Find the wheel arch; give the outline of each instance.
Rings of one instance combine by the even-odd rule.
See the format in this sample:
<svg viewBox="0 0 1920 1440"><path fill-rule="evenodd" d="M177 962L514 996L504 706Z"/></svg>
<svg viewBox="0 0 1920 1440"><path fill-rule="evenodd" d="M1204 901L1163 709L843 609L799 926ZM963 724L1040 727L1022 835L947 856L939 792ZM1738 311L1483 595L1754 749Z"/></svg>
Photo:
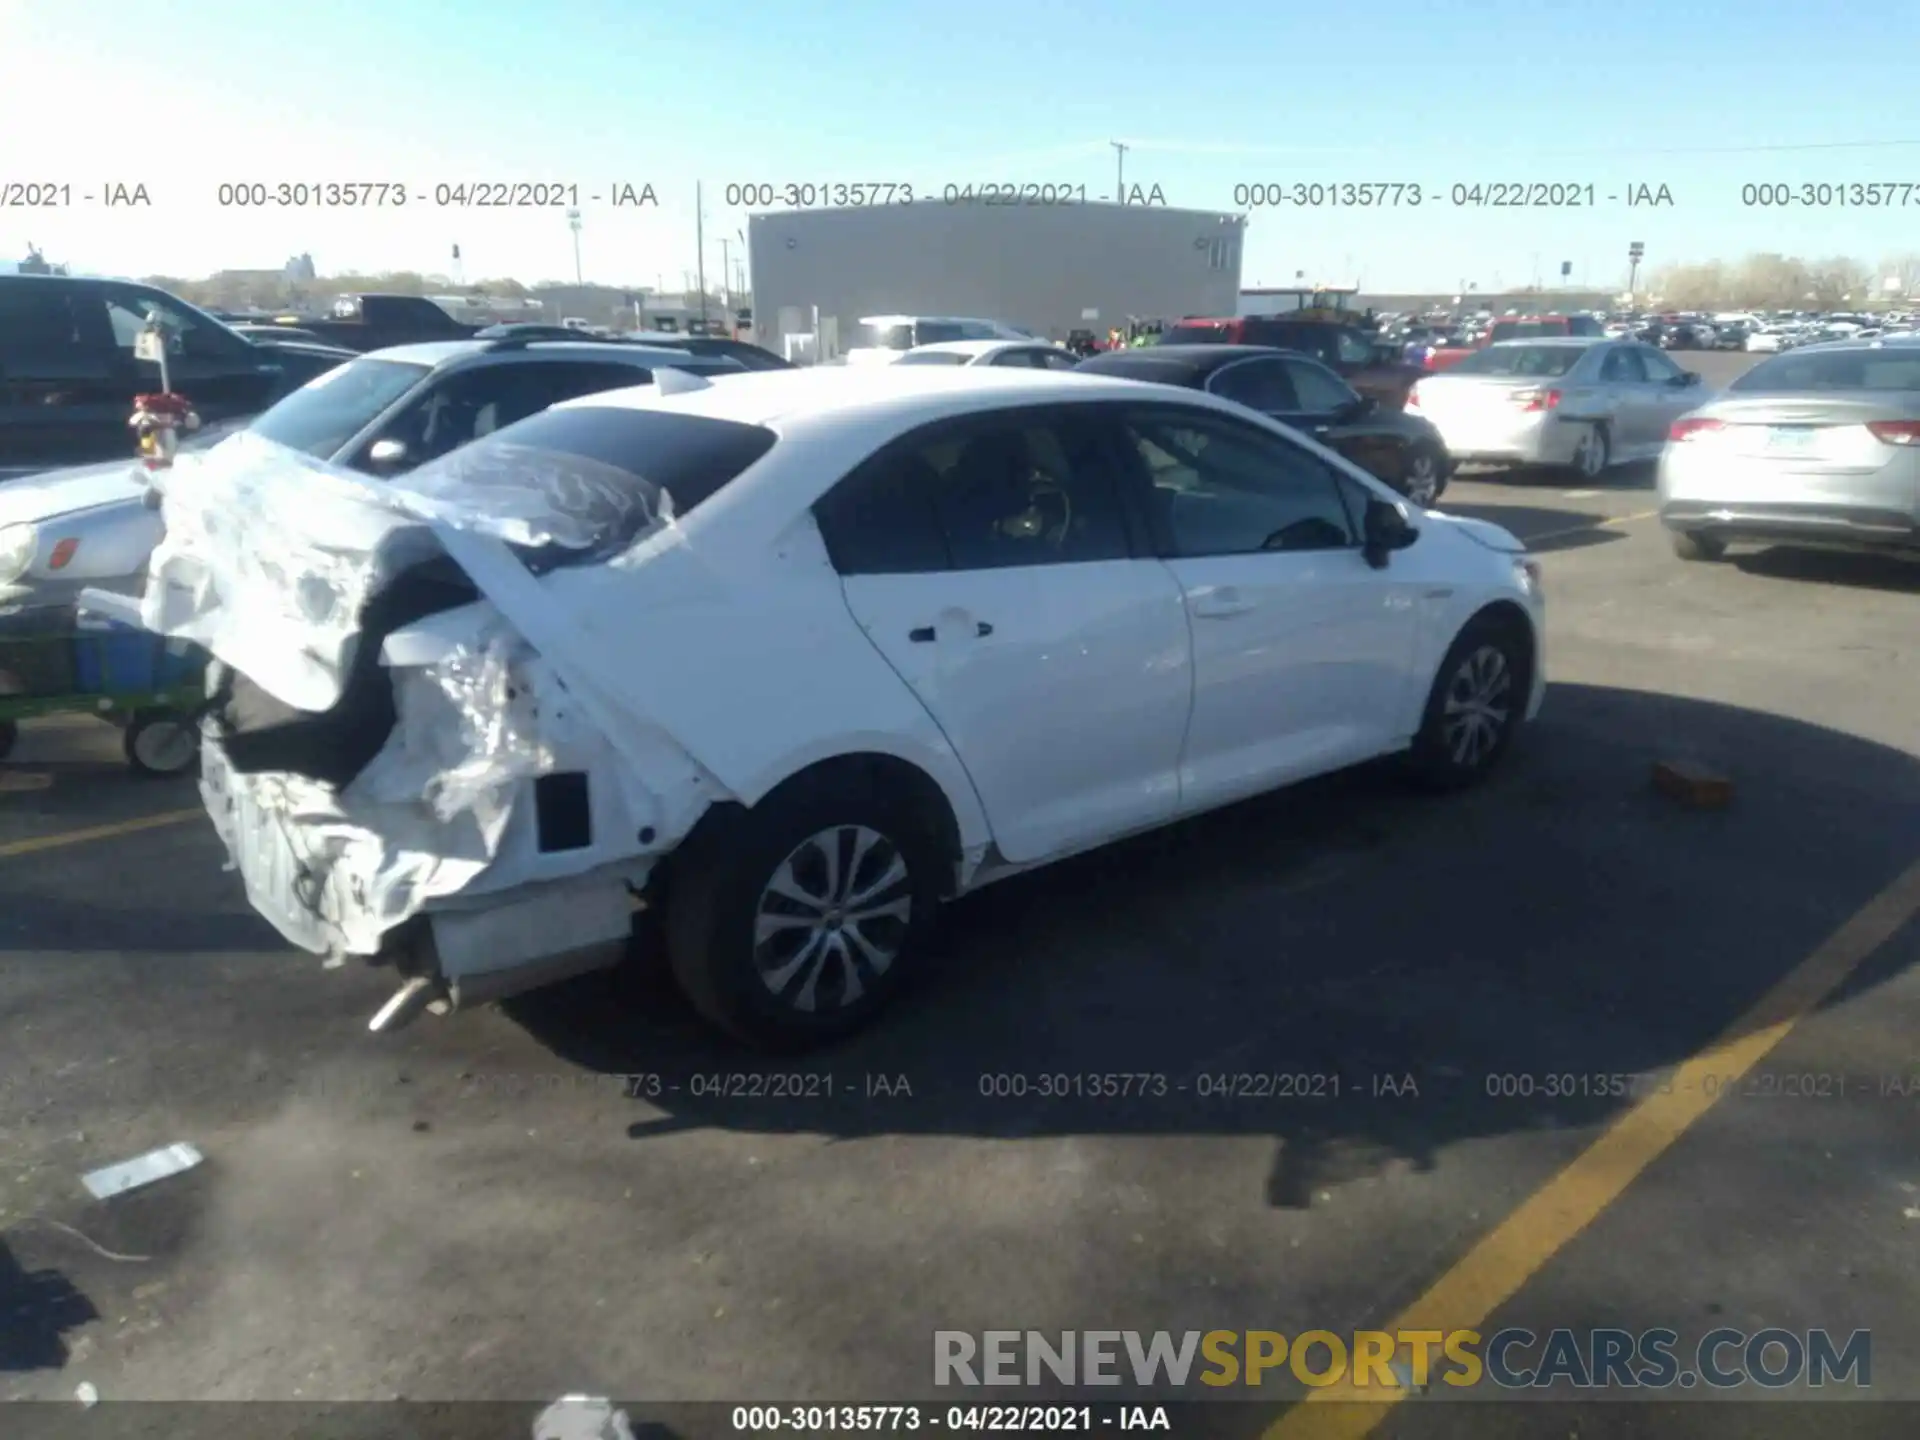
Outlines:
<svg viewBox="0 0 1920 1440"><path fill-rule="evenodd" d="M944 767L901 754L897 748L874 746L843 750L801 761L747 799L730 800L710 806L674 851L701 850L756 811L797 787L816 785L832 779L904 796L914 815L923 818L947 868L943 872L943 895L957 894L992 840L986 819L969 780L959 775L958 794L953 778L938 774Z"/></svg>
<svg viewBox="0 0 1920 1440"><path fill-rule="evenodd" d="M1469 629L1480 624L1497 626L1514 634L1524 643L1523 660L1525 666L1520 691L1522 695L1530 694L1534 681L1541 647L1541 638L1537 631L1534 617L1519 602L1503 597L1484 604L1471 613L1448 643L1448 650Z"/></svg>

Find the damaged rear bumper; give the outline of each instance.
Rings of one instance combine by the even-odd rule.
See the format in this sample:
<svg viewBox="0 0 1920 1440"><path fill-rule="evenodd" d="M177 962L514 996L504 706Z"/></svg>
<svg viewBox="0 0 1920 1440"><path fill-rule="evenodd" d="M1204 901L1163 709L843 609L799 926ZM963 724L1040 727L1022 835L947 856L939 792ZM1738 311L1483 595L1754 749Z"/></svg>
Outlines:
<svg viewBox="0 0 1920 1440"><path fill-rule="evenodd" d="M637 893L649 867L629 861L489 894L452 893L421 901L420 888L461 878L438 873L442 859L396 850L391 840L348 819L324 788L290 775L246 775L235 772L211 726L203 738L201 791L207 810L255 909L293 945L336 961L350 954L393 967L405 983L401 995L419 1004L389 1004L374 1021L374 1029L388 1029L430 1002L457 1010L617 963L627 951Z"/></svg>

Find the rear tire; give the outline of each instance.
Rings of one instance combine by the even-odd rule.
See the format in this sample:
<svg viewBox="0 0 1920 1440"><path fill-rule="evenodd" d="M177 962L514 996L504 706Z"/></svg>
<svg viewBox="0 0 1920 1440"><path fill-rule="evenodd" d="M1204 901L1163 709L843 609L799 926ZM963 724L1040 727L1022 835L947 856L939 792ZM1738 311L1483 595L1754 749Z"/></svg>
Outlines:
<svg viewBox="0 0 1920 1440"><path fill-rule="evenodd" d="M1485 614L1470 621L1451 646L1439 668L1424 711L1421 727L1406 758L1412 777L1427 789L1450 790L1472 785L1489 773L1505 754L1524 719L1532 684L1532 647L1520 621Z"/></svg>
<svg viewBox="0 0 1920 1440"><path fill-rule="evenodd" d="M849 1035L873 1019L910 975L940 898L943 857L931 823L900 796L884 792L859 772L834 766L791 782L752 810L721 816L674 854L666 898L665 931L668 960L685 995L703 1017L752 1047L779 1052L801 1051Z"/></svg>
<svg viewBox="0 0 1920 1440"><path fill-rule="evenodd" d="M1671 531L1670 538L1674 553L1681 559L1687 561L1716 561L1723 558L1727 547L1725 541L1697 532Z"/></svg>
<svg viewBox="0 0 1920 1440"><path fill-rule="evenodd" d="M1604 423L1596 423L1588 427L1578 443L1570 467L1578 478L1584 481L1597 480L1605 471L1611 462L1610 432Z"/></svg>

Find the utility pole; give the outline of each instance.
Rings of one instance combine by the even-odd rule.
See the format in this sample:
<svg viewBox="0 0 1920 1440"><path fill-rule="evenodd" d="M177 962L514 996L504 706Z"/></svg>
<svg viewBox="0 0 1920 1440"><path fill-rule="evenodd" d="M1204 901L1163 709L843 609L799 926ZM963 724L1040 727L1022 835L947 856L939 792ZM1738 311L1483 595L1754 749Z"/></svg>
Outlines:
<svg viewBox="0 0 1920 1440"><path fill-rule="evenodd" d="M696 238L698 283L700 292L699 306L701 323L704 331L707 321L707 298L704 275L704 218L701 182L696 182Z"/></svg>
<svg viewBox="0 0 1920 1440"><path fill-rule="evenodd" d="M1644 257L1644 245L1641 241L1630 242L1629 253L1630 270L1628 290L1629 308L1633 306L1637 288L1637 271Z"/></svg>
<svg viewBox="0 0 1920 1440"><path fill-rule="evenodd" d="M566 211L567 221L572 234L576 276L576 285L583 285L583 277L581 257L581 242L582 216L578 209L571 208Z"/></svg>
<svg viewBox="0 0 1920 1440"><path fill-rule="evenodd" d="M733 270L730 253L730 238L722 236L719 242L722 250L723 268L722 277L723 303L731 323L731 315L734 307L732 285Z"/></svg>
<svg viewBox="0 0 1920 1440"><path fill-rule="evenodd" d="M1116 182L1117 186L1116 197L1117 203L1125 204L1124 167L1124 156L1130 147L1125 143L1117 141L1109 141L1110 145L1116 150L1117 170Z"/></svg>

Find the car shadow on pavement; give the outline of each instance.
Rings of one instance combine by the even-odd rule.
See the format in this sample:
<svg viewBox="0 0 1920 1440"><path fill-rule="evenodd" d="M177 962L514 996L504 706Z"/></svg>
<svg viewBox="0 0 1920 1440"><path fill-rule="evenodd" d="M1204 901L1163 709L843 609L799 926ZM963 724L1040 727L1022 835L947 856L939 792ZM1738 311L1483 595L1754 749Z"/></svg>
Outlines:
<svg viewBox="0 0 1920 1440"><path fill-rule="evenodd" d="M1775 546L1758 552L1733 554L1732 561L1743 573L1774 579L1887 591L1905 594L1920 594L1920 553L1911 558L1887 554L1801 549L1785 546Z"/></svg>
<svg viewBox="0 0 1920 1440"><path fill-rule="evenodd" d="M1655 488L1657 467L1654 461L1640 461L1613 467L1590 479L1585 479L1570 470L1538 465L1475 467L1456 470L1453 480L1512 485L1516 488L1558 488L1563 490L1640 491Z"/></svg>
<svg viewBox="0 0 1920 1440"><path fill-rule="evenodd" d="M26 1270L13 1254L4 1236L0 1236L0 1374L41 1369L63 1369L70 1353L64 1335L102 1318L93 1303L58 1270Z"/></svg>
<svg viewBox="0 0 1920 1440"><path fill-rule="evenodd" d="M1440 505L1441 512L1492 523L1508 530L1534 551L1541 552L1585 547L1625 538L1624 532L1606 527L1604 514L1567 509L1481 502Z"/></svg>
<svg viewBox="0 0 1920 1440"><path fill-rule="evenodd" d="M13 893L6 897L4 916L0 916L0 958L14 950L40 954L83 951L100 952L199 954L219 952L276 953L286 946L268 922L251 910L209 910L202 908L116 907L111 898L63 897Z"/></svg>
<svg viewBox="0 0 1920 1440"><path fill-rule="evenodd" d="M952 907L917 985L877 1026L825 1053L785 1062L747 1054L711 1036L652 965L522 998L509 1011L552 1051L597 1073L664 1077L629 1129L635 1138L700 1128L858 1136L1269 1135L1278 1142L1266 1188L1270 1204L1299 1207L1319 1190L1397 1167L1428 1170L1447 1147L1488 1136L1592 1126L1626 1109L1667 1068L1700 1051L1920 853L1920 761L1886 746L1772 714L1652 693L1562 683L1510 767L1482 789L1441 799L1409 793L1388 764L1352 770L1002 883ZM1722 811L1683 810L1651 785L1655 761L1703 760L1732 778L1735 799ZM1872 963L1883 979L1917 957L1912 926Z"/></svg>

